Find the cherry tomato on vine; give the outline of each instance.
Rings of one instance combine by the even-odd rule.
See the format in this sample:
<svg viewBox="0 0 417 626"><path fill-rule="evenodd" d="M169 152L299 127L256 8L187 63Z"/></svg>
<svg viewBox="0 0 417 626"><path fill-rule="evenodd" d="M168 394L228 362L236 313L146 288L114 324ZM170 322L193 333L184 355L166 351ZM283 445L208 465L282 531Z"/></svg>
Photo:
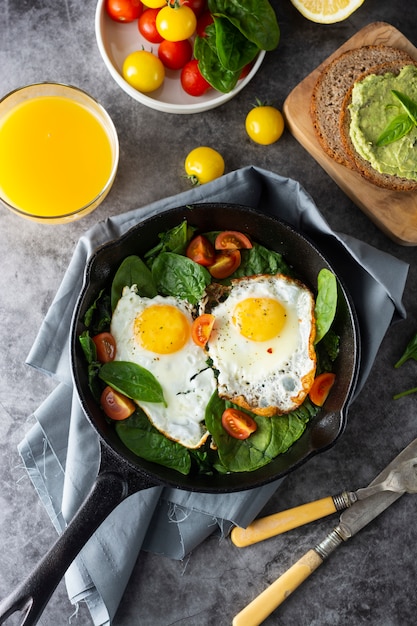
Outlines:
<svg viewBox="0 0 417 626"><path fill-rule="evenodd" d="M205 266L209 266L214 262L215 258L215 250L212 245L210 241L203 235L196 235L190 242L187 247L186 252L186 256L195 262L201 265Z"/></svg>
<svg viewBox="0 0 417 626"><path fill-rule="evenodd" d="M105 363L114 360L116 352L116 343L114 338L112 334L108 332L103 332L95 335L92 339L96 347L97 358L101 363Z"/></svg>
<svg viewBox="0 0 417 626"><path fill-rule="evenodd" d="M215 322L215 316L208 313L206 313L199 316L193 321L191 329L191 335L194 343L200 347L204 347L208 341Z"/></svg>
<svg viewBox="0 0 417 626"><path fill-rule="evenodd" d="M133 87L139 91L145 93L154 91L160 87L164 81L165 73L164 67L161 61L157 56L150 52L145 50L138 50L128 55L123 64L122 70L123 78Z"/></svg>
<svg viewBox="0 0 417 626"><path fill-rule="evenodd" d="M106 0L106 10L109 16L115 21L128 23L133 21L141 15L143 8L141 0Z"/></svg>
<svg viewBox="0 0 417 626"><path fill-rule="evenodd" d="M221 154L217 151L210 147L205 146L201 146L192 150L186 157L184 166L186 173L194 185L195 184L203 184L211 181L223 175L225 168L224 160Z"/></svg>
<svg viewBox="0 0 417 626"><path fill-rule="evenodd" d="M191 59L182 69L180 78L181 82L181 85L185 92L192 96L199 97L211 89L211 85L207 82L200 72L197 59Z"/></svg>
<svg viewBox="0 0 417 626"><path fill-rule="evenodd" d="M153 8L160 8L165 6L166 4L166 0L142 0L142 4L146 7Z"/></svg>
<svg viewBox="0 0 417 626"><path fill-rule="evenodd" d="M243 233L239 231L222 231L216 236L214 248L217 250L249 249L253 247L251 242L249 238Z"/></svg>
<svg viewBox="0 0 417 626"><path fill-rule="evenodd" d="M150 42L153 43L161 43L163 39L157 30L156 25L156 18L160 8L148 8L143 12L139 18L138 23L138 29L142 36Z"/></svg>
<svg viewBox="0 0 417 626"><path fill-rule="evenodd" d="M195 14L192 9L185 5L172 7L167 5L159 11L156 21L156 26L158 31L163 38L172 41L178 41L190 38L194 33L196 29L197 19Z"/></svg>
<svg viewBox="0 0 417 626"><path fill-rule="evenodd" d="M207 7L207 3L206 0L180 0L180 5L185 5L192 9L196 16L199 17L202 13Z"/></svg>
<svg viewBox="0 0 417 626"><path fill-rule="evenodd" d="M309 393L309 397L314 404L318 406L322 406L327 398L336 378L335 374L330 372L324 372L318 375L315 379Z"/></svg>
<svg viewBox="0 0 417 626"><path fill-rule="evenodd" d="M214 19L210 11L205 11L198 17L197 21L196 32L198 36L205 37L206 35L206 27L213 23Z"/></svg>
<svg viewBox="0 0 417 626"><path fill-rule="evenodd" d="M103 391L100 398L100 403L104 411L108 417L114 420L124 420L134 413L136 407L134 401L111 387L107 386Z"/></svg>
<svg viewBox="0 0 417 626"><path fill-rule="evenodd" d="M192 46L189 39L172 42L167 40L163 40L160 45L158 51L158 56L166 68L174 70L181 70L187 62L191 59L193 52Z"/></svg>
<svg viewBox="0 0 417 626"><path fill-rule="evenodd" d="M262 145L269 145L277 141L281 136L284 130L284 120L280 111L272 106L260 104L254 107L248 114L245 121L246 130L250 138L255 142Z"/></svg>
<svg viewBox="0 0 417 626"><path fill-rule="evenodd" d="M217 253L213 264L207 267L208 270L213 278L222 279L227 278L237 270L241 262L241 255L240 251L236 249L237 250L227 250Z"/></svg>
<svg viewBox="0 0 417 626"><path fill-rule="evenodd" d="M228 434L234 438L242 440L247 439L251 434L257 430L257 425L254 419L244 412L233 408L227 408L222 415L222 425Z"/></svg>

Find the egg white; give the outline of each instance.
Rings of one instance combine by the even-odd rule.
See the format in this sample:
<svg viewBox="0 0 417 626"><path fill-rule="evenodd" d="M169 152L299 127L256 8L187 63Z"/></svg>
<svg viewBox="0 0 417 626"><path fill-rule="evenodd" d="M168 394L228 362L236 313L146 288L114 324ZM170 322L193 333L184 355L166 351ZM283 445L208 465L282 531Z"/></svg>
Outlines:
<svg viewBox="0 0 417 626"><path fill-rule="evenodd" d="M215 318L214 326L207 345L208 353L213 362L213 366L218 372L218 391L220 396L233 402L258 414L268 416L290 412L302 404L313 382L316 364L316 358L313 344L315 335L314 302L313 295L307 287L298 281L283 275L260 275L234 280L227 298L215 306L211 311ZM276 336L265 341L259 341L244 337L233 319L237 305L249 298L266 298L275 300L283 306L285 311L285 323Z"/></svg>
<svg viewBox="0 0 417 626"><path fill-rule="evenodd" d="M184 314L191 326L192 321L191 306L184 301L171 297L157 296L151 299L139 297L134 286L130 288L125 288L113 314L111 325L111 331L117 344L116 360L134 362L149 370L161 384L167 405L134 400L145 412L154 426L169 438L189 448L198 448L206 440L208 433L203 423L205 416L205 409L216 387L214 372L207 365L207 356L203 349L196 345L190 336L182 348L172 354L159 354L143 347L135 336L134 327L136 317L148 307L157 304L166 304L174 306Z"/></svg>

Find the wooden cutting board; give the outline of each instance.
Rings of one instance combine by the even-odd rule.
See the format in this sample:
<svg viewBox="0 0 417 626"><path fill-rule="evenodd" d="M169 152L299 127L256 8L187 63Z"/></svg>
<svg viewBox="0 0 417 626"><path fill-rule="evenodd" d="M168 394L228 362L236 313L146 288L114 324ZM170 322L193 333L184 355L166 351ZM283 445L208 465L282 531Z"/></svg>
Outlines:
<svg viewBox="0 0 417 626"><path fill-rule="evenodd" d="M417 246L417 192L395 192L383 189L367 181L360 175L331 159L321 147L315 135L310 115L310 102L314 86L321 71L328 63L345 51L365 45L384 44L405 50L417 61L417 48L394 27L384 22L376 22L365 27L346 42L292 90L285 101L283 109L288 129L299 142L316 160L346 194L385 234L398 244L409 246Z"/></svg>

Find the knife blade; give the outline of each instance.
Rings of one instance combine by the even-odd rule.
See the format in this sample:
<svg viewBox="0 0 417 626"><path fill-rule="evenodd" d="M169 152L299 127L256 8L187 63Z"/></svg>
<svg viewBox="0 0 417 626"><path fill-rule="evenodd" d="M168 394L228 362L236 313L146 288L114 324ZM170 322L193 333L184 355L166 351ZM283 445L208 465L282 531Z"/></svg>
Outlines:
<svg viewBox="0 0 417 626"><path fill-rule="evenodd" d="M235 526L231 532L231 540L238 547L245 547L283 533L293 529L350 507L356 501L355 492L343 491L340 495L330 496L283 511L256 519L245 528ZM415 439L385 468L374 479L369 486L373 486L383 482L391 471L403 463L417 456L417 439Z"/></svg>
<svg viewBox="0 0 417 626"><path fill-rule="evenodd" d="M258 626L325 561L336 548L353 536L379 515L404 494L402 493L385 491L375 494L364 500L359 500L341 514L338 525L321 542L311 549L233 618L233 626ZM417 439L415 439L369 484L371 485L384 480L392 469L404 461L413 457L417 451Z"/></svg>

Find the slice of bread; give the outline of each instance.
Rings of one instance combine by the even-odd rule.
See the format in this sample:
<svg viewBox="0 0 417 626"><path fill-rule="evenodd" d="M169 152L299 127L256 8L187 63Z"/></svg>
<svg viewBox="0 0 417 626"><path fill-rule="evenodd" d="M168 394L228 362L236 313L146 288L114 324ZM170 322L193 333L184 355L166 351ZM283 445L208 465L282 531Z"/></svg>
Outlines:
<svg viewBox="0 0 417 626"><path fill-rule="evenodd" d="M310 110L315 133L322 148L334 160L350 168L354 168L354 162L347 154L340 138L339 121L342 108L346 95L351 89L354 83L366 72L373 68L392 61L400 61L404 65L415 61L403 50L380 44L360 47L345 52L328 64L321 73L313 90Z"/></svg>
<svg viewBox="0 0 417 626"><path fill-rule="evenodd" d="M354 85L351 85L343 100L339 120L339 135L343 150L352 167L358 171L365 178L377 186L394 191L417 191L417 180L409 179L393 175L380 173L372 167L370 163L357 152L350 138L350 127L351 119L349 107L352 99L352 93ZM417 65L416 61L412 60L405 63L400 60L396 60L376 66L363 73L355 82L359 82L367 76L371 74L382 75L389 73L398 75L405 65Z"/></svg>

